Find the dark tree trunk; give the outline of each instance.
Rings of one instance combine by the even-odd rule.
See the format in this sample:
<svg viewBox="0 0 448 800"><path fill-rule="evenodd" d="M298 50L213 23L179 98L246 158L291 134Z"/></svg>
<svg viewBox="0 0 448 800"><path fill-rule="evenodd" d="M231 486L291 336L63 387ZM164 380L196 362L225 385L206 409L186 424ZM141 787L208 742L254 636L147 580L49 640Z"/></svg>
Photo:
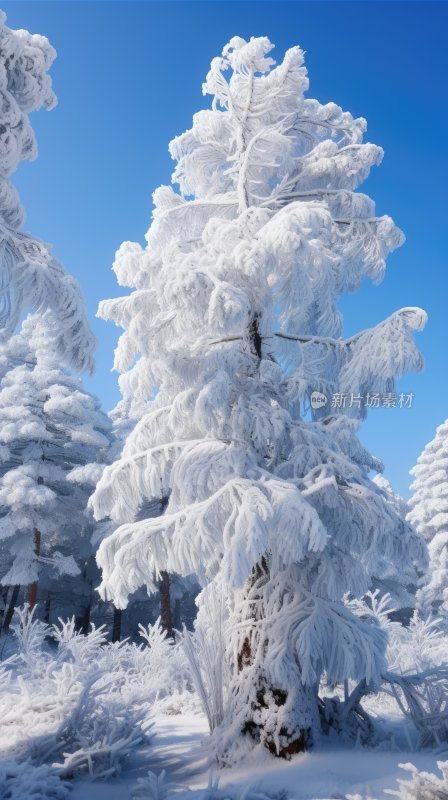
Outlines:
<svg viewBox="0 0 448 800"><path fill-rule="evenodd" d="M173 627L179 630L182 626L181 604L179 598L177 598L174 603L173 618Z"/></svg>
<svg viewBox="0 0 448 800"><path fill-rule="evenodd" d="M161 622L162 627L172 639L174 638L172 614L170 591L170 578L168 572L164 571L161 574L161 580L159 588L160 598Z"/></svg>
<svg viewBox="0 0 448 800"><path fill-rule="evenodd" d="M121 635L122 611L121 609L117 609L114 605L113 621L112 630L112 642L120 641Z"/></svg>
<svg viewBox="0 0 448 800"><path fill-rule="evenodd" d="M263 595L263 590L269 580L269 554L265 554L254 568L247 584L241 621L249 624L237 655L237 672L246 672L245 683L248 677L256 690L254 700L250 703L242 696L245 720L241 732L251 735L255 741L260 742L274 755L288 759L294 754L308 749L311 741L311 729L300 722L308 716L306 712L312 704L309 691L302 688L298 668L296 685L287 688L276 686L263 666L263 656L268 645L269 630L263 625L263 610L260 602ZM255 311L248 326L248 337L251 353L259 362L262 357L263 338L259 329L260 313Z"/></svg>
<svg viewBox="0 0 448 800"><path fill-rule="evenodd" d="M37 601L38 582L37 580L29 585L28 592L28 600L29 610L32 611L35 606ZM41 540L41 536L40 532L36 529L34 529L34 551L37 558L40 554Z"/></svg>
<svg viewBox="0 0 448 800"><path fill-rule="evenodd" d="M51 601L51 595L49 591L47 594L45 605L44 616L44 623L49 624L50 617Z"/></svg>
<svg viewBox="0 0 448 800"><path fill-rule="evenodd" d="M91 612L91 602L89 602L84 609L82 614L79 619L79 630L83 635L87 635L89 629ZM120 639L121 629L121 619L120 622L120 627L118 635L118 641Z"/></svg>
<svg viewBox="0 0 448 800"><path fill-rule="evenodd" d="M262 338L259 331L259 313L255 313L253 316L249 325L249 339L252 353L260 360L262 356Z"/></svg>
<svg viewBox="0 0 448 800"><path fill-rule="evenodd" d="M13 589L9 603L9 605L5 615L3 623L2 632L7 633L9 629L13 616L18 599L19 594L20 590L20 585L16 585Z"/></svg>
<svg viewBox="0 0 448 800"><path fill-rule="evenodd" d="M261 742L271 754L288 760L293 755L309 749L312 742L311 726L301 724L301 719L310 717L314 701L310 691L301 686L300 677L298 669L296 685L288 686L287 690L275 684L263 668L263 659L259 655L264 653L268 645L269 630L260 636L260 624L263 620L263 612L260 605L264 587L269 580L269 558L263 557L254 569L248 582L245 597L244 612L240 621L253 623L242 641L237 657L237 672L249 671L251 685L256 687L255 699L245 707L245 721L242 727L242 733L250 735L256 742Z"/></svg>
<svg viewBox="0 0 448 800"><path fill-rule="evenodd" d="M75 622L76 630L84 635L87 635L89 629L91 613L92 599L92 583L86 580L86 568L83 573L83 578L88 584L89 590L89 594L86 600L86 604L83 608L81 612L76 618Z"/></svg>
<svg viewBox="0 0 448 800"><path fill-rule="evenodd" d="M6 611L8 595L8 587L1 587L1 591L0 592L2 600L3 606L1 610L0 611L0 634L2 628L4 616Z"/></svg>

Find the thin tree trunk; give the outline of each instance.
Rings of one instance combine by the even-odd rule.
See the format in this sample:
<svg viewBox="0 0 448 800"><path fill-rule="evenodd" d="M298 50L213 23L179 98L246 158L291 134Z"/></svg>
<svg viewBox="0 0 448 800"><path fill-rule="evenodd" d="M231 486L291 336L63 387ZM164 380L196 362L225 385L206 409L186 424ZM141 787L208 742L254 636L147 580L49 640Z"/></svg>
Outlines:
<svg viewBox="0 0 448 800"><path fill-rule="evenodd" d="M3 623L3 619L6 611L8 594L8 587L7 586L1 588L1 595L3 603L3 607L0 612L0 634L2 627Z"/></svg>
<svg viewBox="0 0 448 800"><path fill-rule="evenodd" d="M76 617L75 622L76 630L84 635L87 635L90 623L92 600L92 583L87 581L89 588L89 594L87 599L86 604L83 608L82 612ZM86 568L83 573L83 577L86 581Z"/></svg>
<svg viewBox="0 0 448 800"><path fill-rule="evenodd" d="M121 635L122 611L121 609L117 609L114 605L113 621L112 630L112 642L120 641Z"/></svg>
<svg viewBox="0 0 448 800"><path fill-rule="evenodd" d="M15 585L13 589L8 608L5 615L3 623L2 632L6 634L9 630L9 627L12 620L15 609L17 602L20 590L20 585Z"/></svg>
<svg viewBox="0 0 448 800"><path fill-rule="evenodd" d="M173 627L180 630L182 626L181 604L179 598L176 598L174 606L173 615Z"/></svg>
<svg viewBox="0 0 448 800"><path fill-rule="evenodd" d="M37 598L38 584L37 580L29 585L28 594L28 603L30 611L32 611L36 604ZM34 551L37 558L40 554L41 540L41 536L40 532L36 529L34 529Z"/></svg>
<svg viewBox="0 0 448 800"><path fill-rule="evenodd" d="M49 591L47 594L45 605L44 618L44 623L49 624L50 615L51 603L51 595Z"/></svg>
<svg viewBox="0 0 448 800"><path fill-rule="evenodd" d="M90 623L91 609L91 602L90 600L87 606L86 606L82 615L80 619L80 630L83 635L87 635ZM119 641L120 633L118 639Z"/></svg>
<svg viewBox="0 0 448 800"><path fill-rule="evenodd" d="M159 588L160 598L161 622L162 627L170 637L174 639L172 612L170 592L170 580L169 573L164 570L161 574L161 580Z"/></svg>

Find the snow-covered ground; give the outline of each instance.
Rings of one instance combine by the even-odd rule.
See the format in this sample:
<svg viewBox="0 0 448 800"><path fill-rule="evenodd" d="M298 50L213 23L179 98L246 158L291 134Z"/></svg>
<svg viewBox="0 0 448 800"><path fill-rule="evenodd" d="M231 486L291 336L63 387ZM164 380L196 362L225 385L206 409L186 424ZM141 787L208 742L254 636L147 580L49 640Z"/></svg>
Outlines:
<svg viewBox="0 0 448 800"><path fill-rule="evenodd" d="M413 720L401 712L388 686L364 698L364 705L378 734L372 737L370 747L355 746L334 730L321 738L314 749L287 762L273 757L260 744L252 750L232 752L233 766L219 769L210 744L208 722L190 680L181 640L173 645L158 625L142 630L142 646L126 642L106 644L104 631L94 629L85 636L75 631L72 621L53 627L53 640L50 644L49 629L21 608L14 624L15 635L2 637L0 655L0 800L90 800L212 800L329 800L333 798L364 800L386 800L385 790L398 789L397 778L410 779L398 766L411 761L418 769L440 775L436 762L448 760L448 750L418 749L418 732ZM430 646L432 660L438 662L446 650L446 636L440 630L436 637L431 627L414 621L407 628L382 620L391 632L390 656L404 668L409 651L426 658ZM439 795L403 794L400 800L432 800ZM154 785L164 772L165 789ZM59 777L71 788L68 795ZM439 733L446 742L441 725Z"/></svg>
<svg viewBox="0 0 448 800"><path fill-rule="evenodd" d="M347 794L357 794L383 800L389 796L382 790L397 788L396 778L405 776L398 764L411 761L420 769L436 772L436 762L441 756L433 752L379 751L339 747L333 743L321 745L316 751L297 756L287 763L266 755L256 754L238 766L219 771L219 787L229 789L229 797L233 797L248 785L273 795L284 791L295 800L316 800L342 798ZM165 770L169 781L197 790L207 788L210 771L218 772L208 758L206 745L208 732L205 718L194 715L171 716L157 715L155 723L152 745L134 757L122 777L105 782L92 783L86 780L76 781L70 796L74 800L126 800L139 778L144 777L148 770L158 774ZM185 794L179 790L179 800Z"/></svg>

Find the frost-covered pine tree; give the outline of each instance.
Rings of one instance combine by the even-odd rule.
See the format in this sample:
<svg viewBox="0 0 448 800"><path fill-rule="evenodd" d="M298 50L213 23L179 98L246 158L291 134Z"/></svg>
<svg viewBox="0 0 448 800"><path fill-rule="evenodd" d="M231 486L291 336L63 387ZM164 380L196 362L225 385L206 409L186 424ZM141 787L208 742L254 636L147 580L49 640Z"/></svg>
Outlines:
<svg viewBox="0 0 448 800"><path fill-rule="evenodd" d="M423 611L448 615L448 420L437 428L435 438L427 444L410 474L415 478L411 486L412 496L409 502L410 510L407 518L428 543L429 565L427 579L418 593L418 601Z"/></svg>
<svg viewBox="0 0 448 800"><path fill-rule="evenodd" d="M419 566L409 560L405 565L392 560L389 565L389 572L385 571L382 579L373 583L372 589L378 589L381 595L389 595L390 599L389 603L392 610L390 614L391 618L406 624L409 620L416 605L416 596L417 586L416 575L419 571ZM402 496L395 491L389 481L382 475L378 473L373 480L383 494L387 503L391 505L396 514L401 528L411 523L406 520L409 509L408 505ZM424 561L420 565L421 570L424 566ZM407 535L412 535L410 530Z"/></svg>
<svg viewBox="0 0 448 800"><path fill-rule="evenodd" d="M48 312L42 316L30 316L23 324L21 331L0 347L0 562L3 566L0 585L30 585L29 601L32 606L36 600L37 584L40 573L50 570L54 573L72 575L80 572L75 560L81 563L92 551L90 540L92 525L84 513L92 487L86 478L76 483L67 479L74 469L90 463L90 472L106 455L110 437L110 422L100 409L98 400L83 390L79 379L71 375L61 367L59 354L54 349L54 331L60 323Z"/></svg>
<svg viewBox="0 0 448 800"><path fill-rule="evenodd" d="M21 161L34 159L37 154L36 140L29 119L29 113L41 108L50 109L57 105L48 71L57 53L46 38L23 30L12 30L5 25L5 13L0 10L0 100L1 104L0 123L0 335L4 340L14 332L22 314L27 311L51 308L60 323L53 330L56 346L74 368L91 368L94 339L90 330L81 293L76 282L53 256L48 245L22 231L24 211L17 193L8 179Z"/></svg>
<svg viewBox="0 0 448 800"><path fill-rule="evenodd" d="M381 281L387 254L404 240L390 217L377 217L372 199L355 190L382 157L381 147L362 142L367 123L333 105L304 97L308 82L301 49L293 46L278 67L268 54L273 47L266 37L246 41L235 36L212 63L203 89L213 97L212 108L195 114L192 129L170 142L170 153L177 164L172 178L180 193L164 185L154 193L155 206L145 248L126 241L118 251L114 267L119 283L133 288L131 295L101 303L100 315L125 328L114 358L125 400L151 404L128 438L120 459L105 470L91 501L97 518L110 517L119 527L99 548L98 559L103 572L102 590L124 607L130 594L143 584L153 592L160 572L195 573L204 589L198 602L204 605L210 592L224 595L230 617L225 646L232 680L224 725L232 741L242 731L284 758L311 745L318 733L318 686L323 675L332 684L350 678L374 683L384 667L385 634L355 615L344 603L346 593L359 598L397 562L408 570L425 555L421 542L368 477L381 464L361 447L355 433L366 410L358 396L394 390L394 377L422 365L411 334L423 327L426 316L419 308L403 308L375 327L345 340L337 304L341 293L356 290L364 278ZM165 512L154 519L138 517L144 503L169 498ZM310 411L310 397L317 391L328 396L327 405Z"/></svg>

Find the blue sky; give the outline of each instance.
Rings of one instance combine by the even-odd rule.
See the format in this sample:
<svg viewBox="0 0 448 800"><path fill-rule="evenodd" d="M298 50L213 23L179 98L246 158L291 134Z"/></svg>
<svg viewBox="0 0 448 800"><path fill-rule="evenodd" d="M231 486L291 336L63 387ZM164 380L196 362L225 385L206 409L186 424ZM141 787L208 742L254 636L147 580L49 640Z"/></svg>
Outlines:
<svg viewBox="0 0 448 800"><path fill-rule="evenodd" d="M173 166L166 148L170 139L190 126L192 113L211 102L202 96L201 86L210 62L231 36L267 35L276 45L279 60L286 48L298 43L306 50L312 95L324 102L333 101L369 121L368 139L385 148L385 158L362 188L376 200L378 213L389 213L406 233L407 243L390 257L387 277L379 287L368 285L342 301L347 335L377 323L401 306L421 305L431 316L426 331L417 338L426 361L425 372L401 379L399 389L415 393L413 408L372 410L361 431L361 440L386 463L386 474L401 493L408 495L408 472L438 424L448 418L448 389L446 354L448 336L447 233L448 140L447 45L448 4L444 2L317 2L187 2L14 1L2 3L10 26L46 34L59 53L51 73L60 102L56 110L32 115L39 145L38 161L21 165L15 177L27 214L26 229L53 244L55 253L82 285L98 342L96 375L85 382L109 410L118 399L117 375L110 372L118 329L94 318L99 299L121 295L110 269L115 250L124 239L142 241L150 220L152 190L162 183L168 183Z"/></svg>

